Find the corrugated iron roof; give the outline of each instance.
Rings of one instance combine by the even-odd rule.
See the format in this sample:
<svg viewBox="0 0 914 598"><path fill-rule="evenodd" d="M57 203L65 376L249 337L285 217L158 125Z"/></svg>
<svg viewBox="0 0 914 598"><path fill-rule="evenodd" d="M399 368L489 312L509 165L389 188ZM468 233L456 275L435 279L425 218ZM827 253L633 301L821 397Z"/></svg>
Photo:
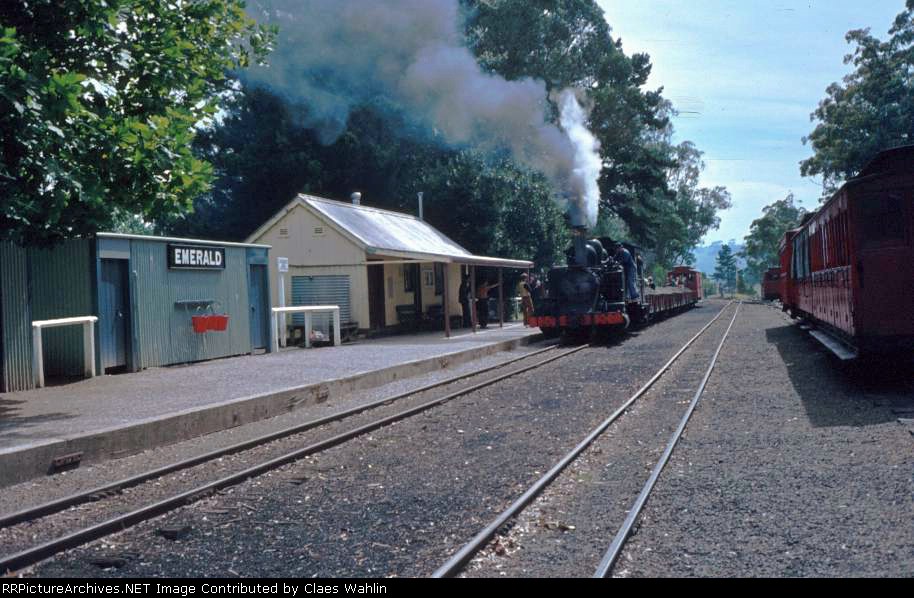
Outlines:
<svg viewBox="0 0 914 598"><path fill-rule="evenodd" d="M368 253L418 259L424 258L456 263L523 268L532 267L532 262L474 255L423 220L407 214L361 205L336 201L302 194L297 198L319 213L342 231L349 234L360 242Z"/></svg>
<svg viewBox="0 0 914 598"><path fill-rule="evenodd" d="M419 252L439 255L472 256L467 250L424 221L410 215L366 206L340 202L302 194L301 198L309 205L357 238L368 248L401 252Z"/></svg>

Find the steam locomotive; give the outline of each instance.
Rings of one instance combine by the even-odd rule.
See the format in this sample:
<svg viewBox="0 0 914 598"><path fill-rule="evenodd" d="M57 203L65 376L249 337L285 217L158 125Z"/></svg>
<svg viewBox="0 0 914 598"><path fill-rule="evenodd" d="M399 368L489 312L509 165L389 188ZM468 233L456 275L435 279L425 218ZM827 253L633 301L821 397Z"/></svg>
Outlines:
<svg viewBox="0 0 914 598"><path fill-rule="evenodd" d="M562 336L567 338L604 337L632 326L644 325L652 319L696 304L702 297L701 273L687 267L679 267L669 272L666 287L651 286L646 283L639 248L631 244L621 243L634 258L639 297L627 297L624 265L606 250L616 244L607 237L587 240L583 230L575 229L573 246L566 251L567 265L550 269L547 275L545 296L536 301L533 316L527 321L530 326L539 327L546 338Z"/></svg>

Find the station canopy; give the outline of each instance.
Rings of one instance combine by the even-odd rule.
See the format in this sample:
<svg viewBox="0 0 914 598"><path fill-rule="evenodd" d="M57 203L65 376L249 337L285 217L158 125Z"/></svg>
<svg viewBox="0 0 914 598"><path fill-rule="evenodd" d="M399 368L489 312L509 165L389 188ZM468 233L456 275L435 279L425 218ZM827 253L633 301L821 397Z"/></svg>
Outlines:
<svg viewBox="0 0 914 598"><path fill-rule="evenodd" d="M481 266L525 269L533 267L533 262L527 261L474 255L426 222L412 215L361 205L336 201L302 194L296 199L317 212L343 234L351 238L364 249L369 256L390 257L421 262L437 262Z"/></svg>

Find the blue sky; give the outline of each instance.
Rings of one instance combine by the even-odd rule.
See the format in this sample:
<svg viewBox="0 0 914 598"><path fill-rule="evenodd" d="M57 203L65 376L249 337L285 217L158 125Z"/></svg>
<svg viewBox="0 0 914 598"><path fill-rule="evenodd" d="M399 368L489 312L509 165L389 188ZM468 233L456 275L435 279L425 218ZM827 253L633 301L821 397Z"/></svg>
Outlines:
<svg viewBox="0 0 914 598"><path fill-rule="evenodd" d="M706 169L701 180L704 186L725 185L733 195L733 208L722 214L721 228L708 234L705 241L742 239L764 206L793 192L807 208L816 207L822 188L813 180L800 177L798 163L812 154L800 139L814 128L808 117L825 94L826 87L849 72L842 58L852 49L843 39L848 30L869 27L877 35L884 38L895 16L904 9L904 0L598 0L616 37L621 37L625 53L645 52L651 55L653 67L649 88L665 87L664 94L683 114L675 120L676 141L691 140L705 153Z"/></svg>

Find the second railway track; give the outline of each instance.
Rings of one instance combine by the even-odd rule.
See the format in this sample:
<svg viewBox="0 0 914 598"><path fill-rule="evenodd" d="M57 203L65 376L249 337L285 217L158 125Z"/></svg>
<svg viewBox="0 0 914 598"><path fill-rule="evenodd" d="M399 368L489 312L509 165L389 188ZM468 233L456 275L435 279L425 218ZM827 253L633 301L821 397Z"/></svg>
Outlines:
<svg viewBox="0 0 914 598"><path fill-rule="evenodd" d="M461 573L469 562L492 540L505 525L514 520L534 501L574 462L615 422L632 407L634 403L648 392L697 340L727 312L725 308L677 351L647 382L573 448L556 462L549 470L534 482L504 510L470 540L460 548L431 575L435 577L452 577ZM720 351L739 312L738 303L729 325L722 337L712 361L683 421L648 483L652 487L683 430L706 384ZM619 532L611 550L600 566L598 576L605 576L610 568L629 533L638 513L634 511L630 521L626 520L625 527ZM643 491L636 508L640 511L650 492L649 488Z"/></svg>

